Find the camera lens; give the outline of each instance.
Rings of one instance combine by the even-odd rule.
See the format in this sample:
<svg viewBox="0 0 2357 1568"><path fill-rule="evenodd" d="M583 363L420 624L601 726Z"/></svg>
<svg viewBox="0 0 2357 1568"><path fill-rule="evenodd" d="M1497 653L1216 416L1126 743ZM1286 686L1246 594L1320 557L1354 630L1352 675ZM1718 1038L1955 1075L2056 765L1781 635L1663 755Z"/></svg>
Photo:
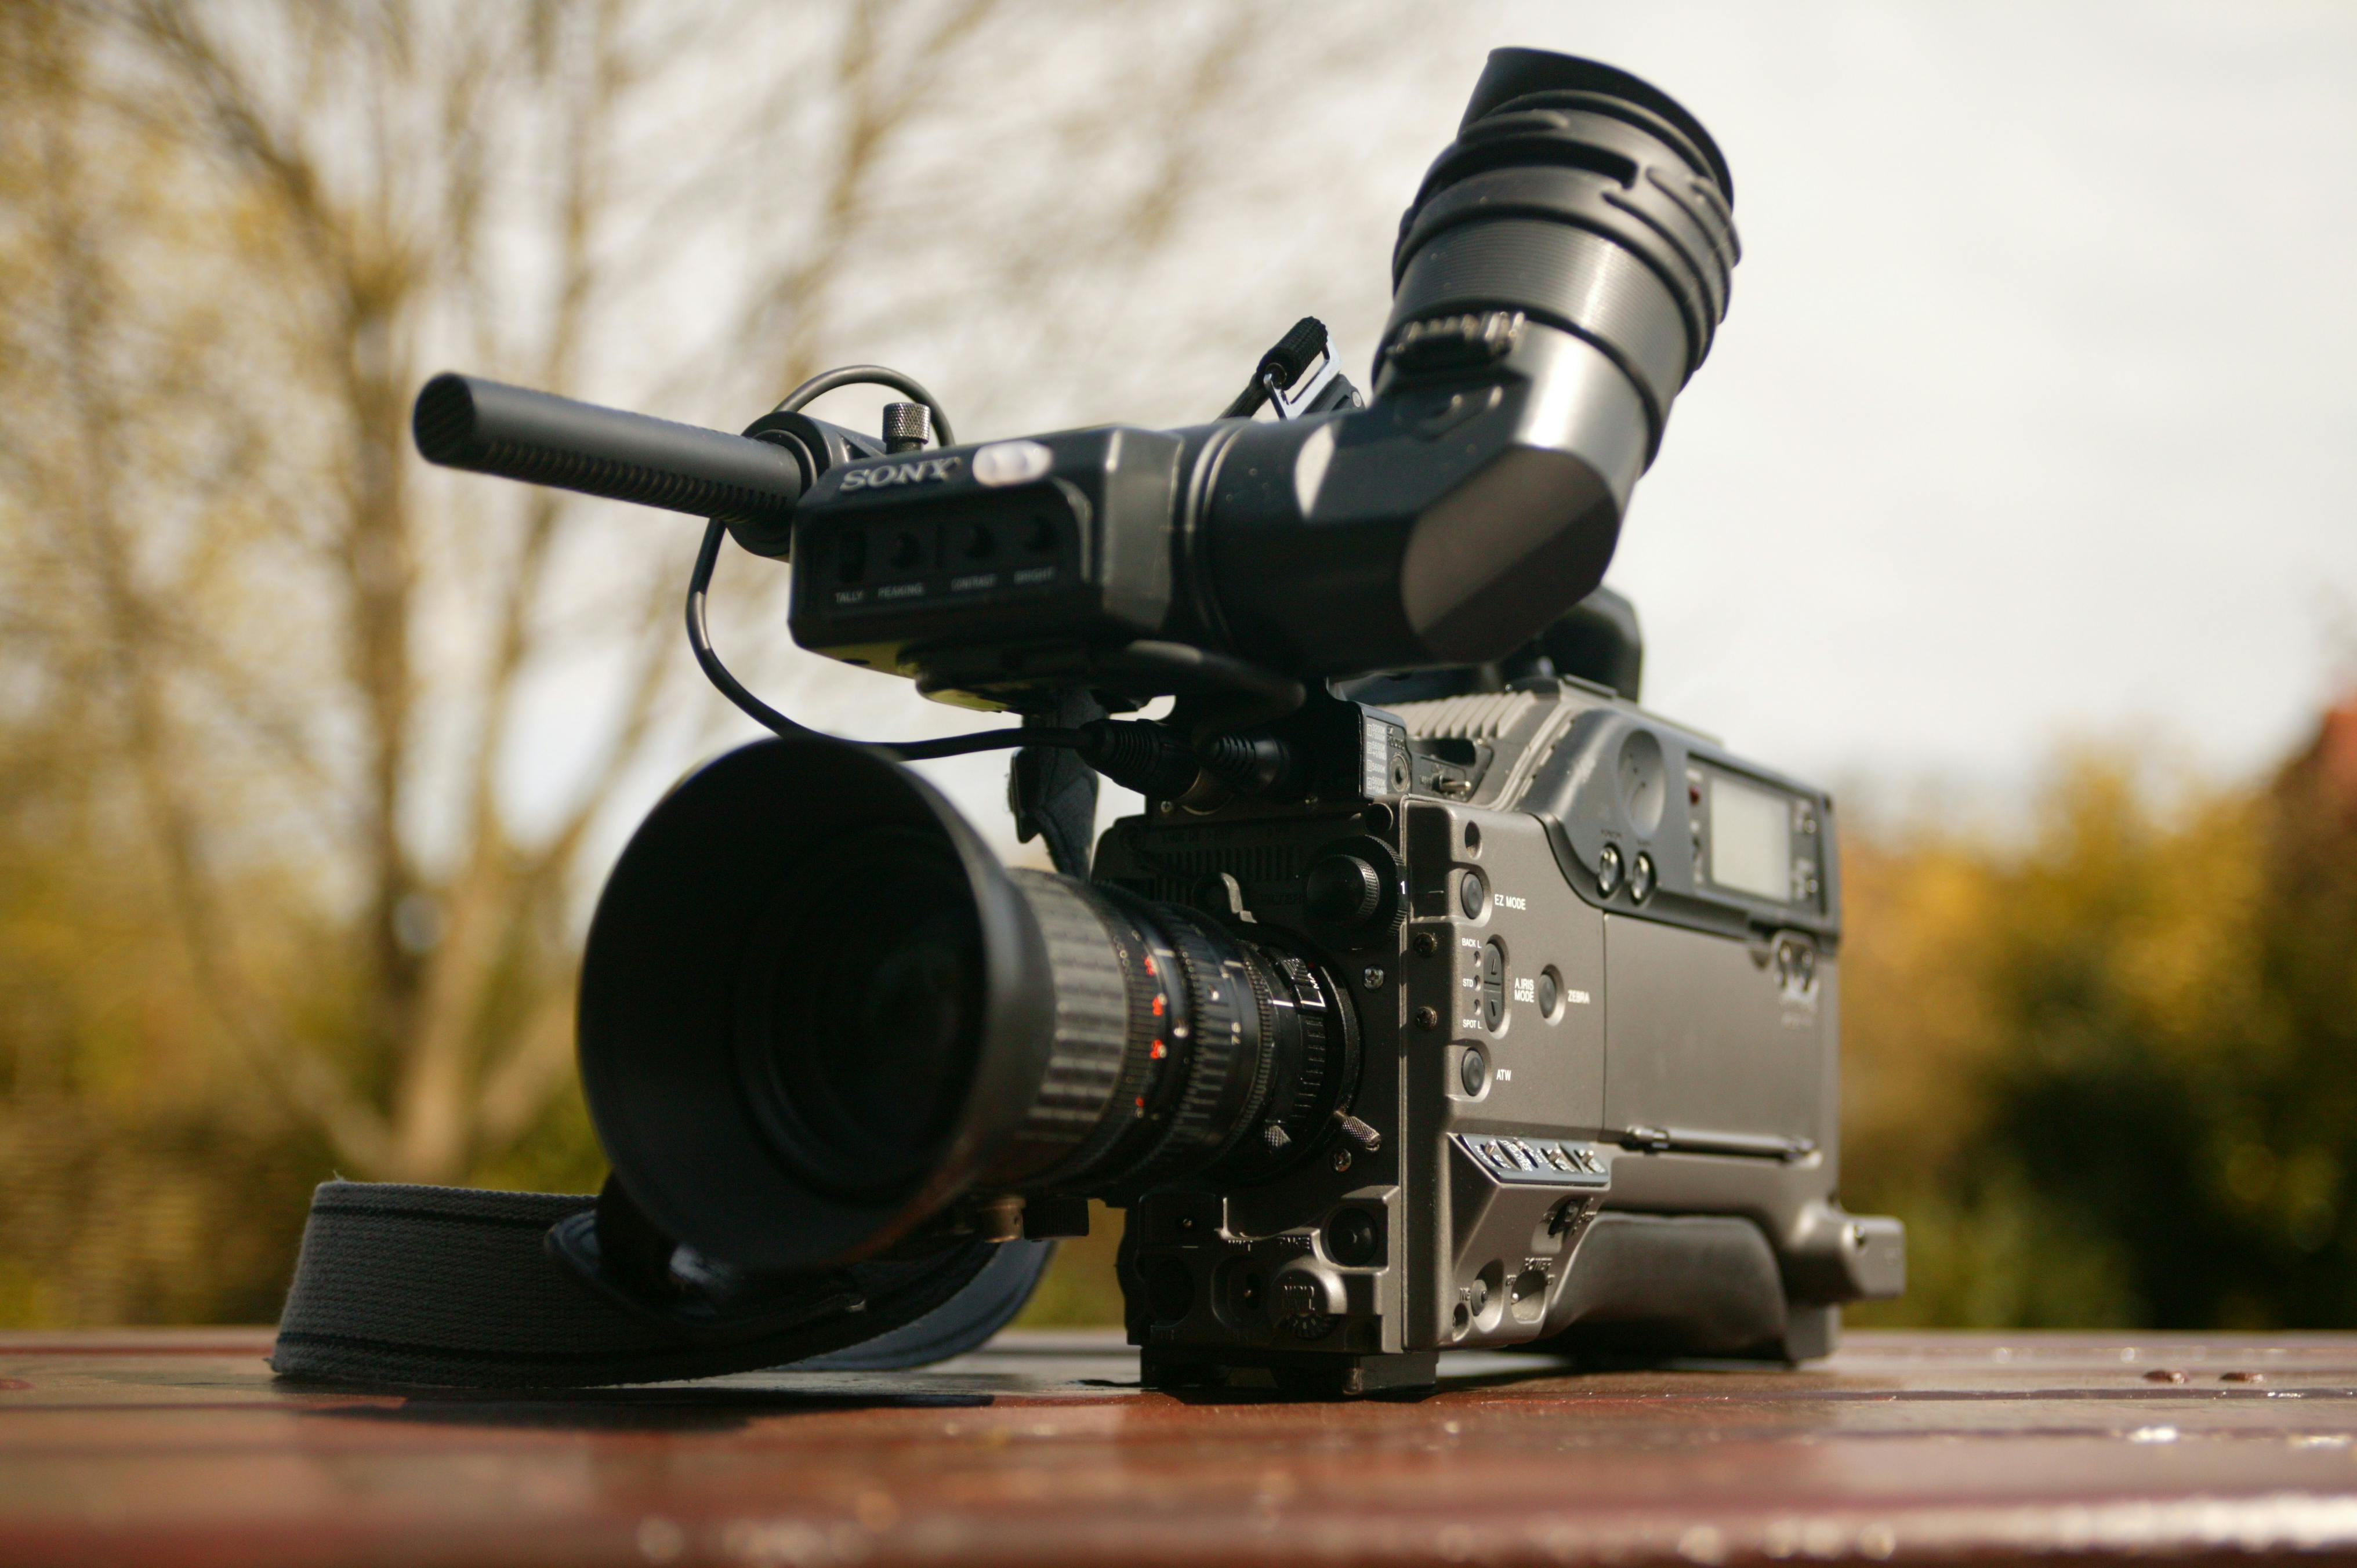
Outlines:
<svg viewBox="0 0 2357 1568"><path fill-rule="evenodd" d="M779 892L770 916L748 941L739 1004L738 1063L752 1115L789 1162L823 1190L851 1195L893 1190L919 1174L947 1132L976 1042L981 940L959 865L945 845L905 830L882 830L850 837L805 866Z"/></svg>
<svg viewBox="0 0 2357 1568"><path fill-rule="evenodd" d="M760 1272L813 1269L872 1255L928 1225L967 1193L1127 1197L1196 1176L1242 1186L1316 1158L1356 1085L1358 1036L1349 993L1313 961L1189 910L1066 877L1005 869L952 807L913 772L873 752L829 741L773 740L740 748L684 780L640 826L602 893L583 963L579 1056L588 1107L618 1179L661 1230L721 1261Z"/></svg>
<svg viewBox="0 0 2357 1568"><path fill-rule="evenodd" d="M1162 1182L1208 1174L1231 1183L1261 1179L1308 1157L1356 1078L1356 1029L1347 992L1318 967L1282 949L1242 939L1190 910L1066 878L1017 871L1012 877L1046 936L1058 1020L1048 1069L1023 1133L985 1179L1028 1190L1082 1191L1122 1198Z"/></svg>

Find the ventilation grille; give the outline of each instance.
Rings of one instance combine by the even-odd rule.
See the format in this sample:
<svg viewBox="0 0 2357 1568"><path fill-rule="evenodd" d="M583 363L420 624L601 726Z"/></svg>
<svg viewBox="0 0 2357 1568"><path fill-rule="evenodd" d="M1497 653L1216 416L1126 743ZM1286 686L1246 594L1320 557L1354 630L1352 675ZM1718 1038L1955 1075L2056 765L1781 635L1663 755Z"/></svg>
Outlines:
<svg viewBox="0 0 2357 1568"><path fill-rule="evenodd" d="M1541 703L1540 695L1527 692L1508 692L1474 694L1426 702L1400 703L1392 708L1406 724L1412 736L1418 739L1458 739L1471 741L1494 741L1518 729Z"/></svg>

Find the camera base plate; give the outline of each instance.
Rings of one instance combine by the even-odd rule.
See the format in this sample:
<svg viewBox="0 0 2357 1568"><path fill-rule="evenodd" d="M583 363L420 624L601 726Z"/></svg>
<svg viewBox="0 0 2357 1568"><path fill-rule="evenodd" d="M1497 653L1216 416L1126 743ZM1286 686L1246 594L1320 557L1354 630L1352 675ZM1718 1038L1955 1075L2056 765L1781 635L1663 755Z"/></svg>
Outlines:
<svg viewBox="0 0 2357 1568"><path fill-rule="evenodd" d="M1141 1352L1141 1383L1144 1388L1167 1391L1268 1391L1312 1398L1420 1395L1437 1384L1437 1353L1433 1351L1357 1354L1257 1352L1242 1348L1223 1348L1211 1355L1193 1356L1157 1348Z"/></svg>

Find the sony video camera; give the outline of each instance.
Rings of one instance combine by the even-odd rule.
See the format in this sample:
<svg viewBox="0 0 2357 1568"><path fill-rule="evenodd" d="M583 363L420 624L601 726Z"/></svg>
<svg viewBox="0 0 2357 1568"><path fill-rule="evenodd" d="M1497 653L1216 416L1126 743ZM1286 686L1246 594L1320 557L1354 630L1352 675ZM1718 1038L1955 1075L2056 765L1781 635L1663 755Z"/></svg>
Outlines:
<svg viewBox="0 0 2357 1568"><path fill-rule="evenodd" d="M1091 1197L1127 1208L1119 1273L1148 1383L1355 1392L1430 1384L1441 1349L1513 1347L1590 1357L1817 1357L1832 1348L1839 1303L1901 1289L1901 1227L1845 1213L1836 1199L1838 879L1831 800L1636 704L1641 649L1629 607L1600 585L1631 493L1724 314L1737 250L1728 169L1704 127L1660 91L1609 67L1537 51L1499 50L1401 225L1394 306L1363 399L1314 320L1286 334L1222 418L1177 432L1109 426L963 446L918 383L875 366L831 372L734 437L450 375L421 392L415 438L432 461L700 514L712 520L689 596L690 640L716 683L777 734L693 773L640 825L601 895L585 952L578 1040L587 1099L615 1173L580 1266L647 1300L768 1311L880 1259L940 1283L906 1299L945 1313L1014 1248L1085 1230ZM793 567L790 629L800 645L1021 724L925 745L862 745L812 734L729 676L704 628L703 597L725 537ZM1012 746L1018 830L1045 839L1060 875L1009 869L905 759ZM860 380L901 389L879 440L802 412L818 393ZM1092 845L1099 775L1146 798Z"/></svg>

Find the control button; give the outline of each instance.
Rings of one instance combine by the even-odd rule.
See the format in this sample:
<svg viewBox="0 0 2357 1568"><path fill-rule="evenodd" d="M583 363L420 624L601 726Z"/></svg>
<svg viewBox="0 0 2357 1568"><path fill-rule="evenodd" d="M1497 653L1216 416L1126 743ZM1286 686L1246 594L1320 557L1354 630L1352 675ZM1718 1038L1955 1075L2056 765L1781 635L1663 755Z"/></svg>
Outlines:
<svg viewBox="0 0 2357 1568"><path fill-rule="evenodd" d="M1028 439L996 443L977 449L973 456L973 476L980 484L995 488L1024 483L1044 477L1053 467L1053 453L1042 444Z"/></svg>
<svg viewBox="0 0 2357 1568"><path fill-rule="evenodd" d="M923 564L925 556L924 545L915 532L904 530L893 534L888 552L888 559L892 568L900 571L911 570Z"/></svg>
<svg viewBox="0 0 2357 1568"><path fill-rule="evenodd" d="M992 530L986 525L979 522L970 524L962 532L959 547L961 553L967 561L978 562L989 559L996 552L996 541Z"/></svg>
<svg viewBox="0 0 2357 1568"><path fill-rule="evenodd" d="M1484 1026L1495 1033L1503 1024L1505 1002L1505 958L1501 945L1494 939L1483 946L1480 953L1479 983Z"/></svg>
<svg viewBox="0 0 2357 1568"><path fill-rule="evenodd" d="M1346 1208L1337 1212L1326 1229L1327 1251L1336 1262L1347 1266L1363 1266L1372 1263L1379 1254L1380 1235L1373 1217L1364 1209Z"/></svg>
<svg viewBox="0 0 2357 1568"><path fill-rule="evenodd" d="M1655 868L1649 854L1641 852L1636 855L1630 875L1630 890L1632 900L1641 904L1649 897L1655 886Z"/></svg>
<svg viewBox="0 0 2357 1568"><path fill-rule="evenodd" d="M930 412L923 404L900 402L886 403L882 411L881 431L888 454L899 454L920 450L927 445L931 435Z"/></svg>
<svg viewBox="0 0 2357 1568"><path fill-rule="evenodd" d="M1355 855L1335 854L1325 857L1310 868L1304 884L1305 903L1310 914L1321 920L1339 927L1356 927L1372 918L1382 903L1383 878L1374 866Z"/></svg>
<svg viewBox="0 0 2357 1568"><path fill-rule="evenodd" d="M1460 908L1467 918L1479 918L1488 904L1488 888L1480 872L1469 869L1462 874L1459 889Z"/></svg>
<svg viewBox="0 0 2357 1568"><path fill-rule="evenodd" d="M1600 894L1608 897L1613 895L1620 886L1623 862L1620 853L1617 846L1606 844L1599 853L1597 867L1597 878Z"/></svg>
<svg viewBox="0 0 2357 1568"><path fill-rule="evenodd" d="M1550 1018L1555 1017L1560 1000L1560 984L1555 971L1551 968L1542 972L1536 983L1535 998L1543 1015Z"/></svg>
<svg viewBox="0 0 2357 1568"><path fill-rule="evenodd" d="M1579 1168L1573 1156L1559 1145L1548 1145L1544 1151L1549 1163L1560 1171L1572 1172Z"/></svg>
<svg viewBox="0 0 2357 1568"><path fill-rule="evenodd" d="M1485 1058L1479 1048L1468 1047L1464 1053L1459 1066L1459 1079L1464 1093L1471 1097L1479 1097L1484 1092L1488 1079L1488 1070Z"/></svg>

